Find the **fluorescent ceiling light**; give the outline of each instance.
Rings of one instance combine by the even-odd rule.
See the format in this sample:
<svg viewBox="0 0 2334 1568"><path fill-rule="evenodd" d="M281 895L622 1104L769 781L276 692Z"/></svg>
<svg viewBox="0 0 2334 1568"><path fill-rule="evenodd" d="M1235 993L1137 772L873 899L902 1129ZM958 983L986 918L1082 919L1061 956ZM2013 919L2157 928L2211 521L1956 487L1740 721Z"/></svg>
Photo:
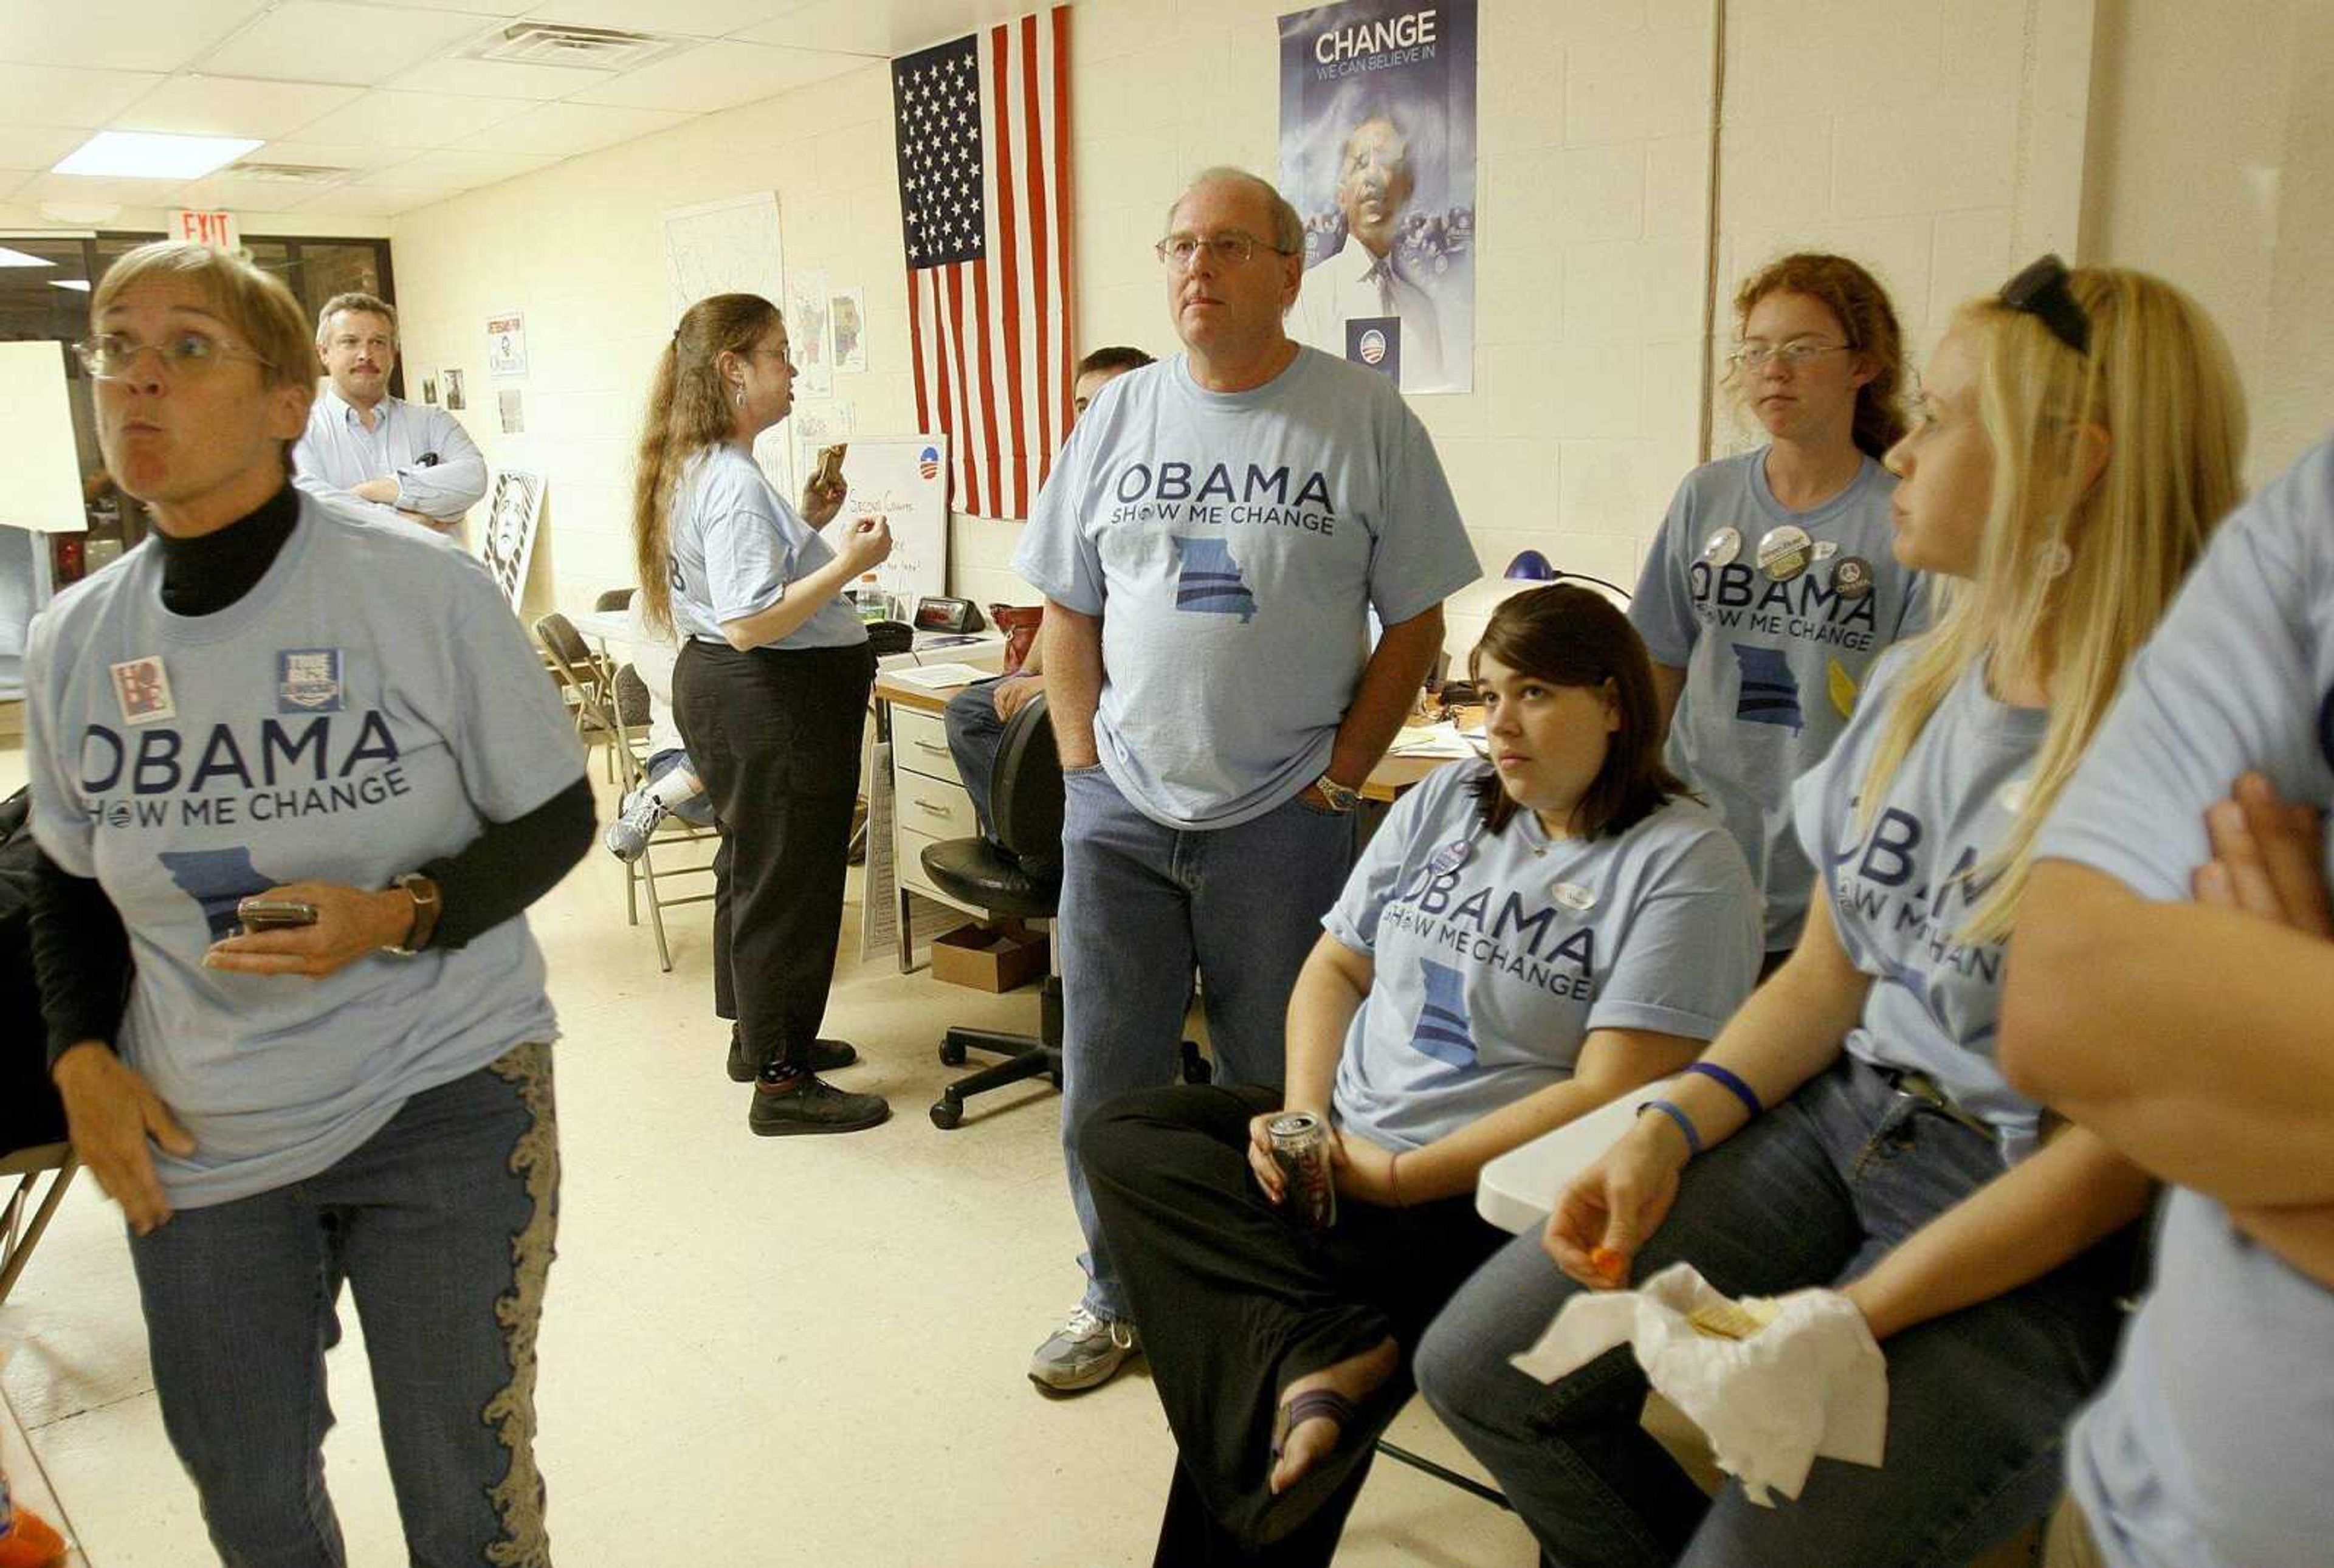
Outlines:
<svg viewBox="0 0 2334 1568"><path fill-rule="evenodd" d="M263 145L260 139L108 130L101 132L54 167L52 172L70 175L190 179L205 176Z"/></svg>
<svg viewBox="0 0 2334 1568"><path fill-rule="evenodd" d="M92 285L86 280L50 280L52 286L80 292L89 292Z"/></svg>
<svg viewBox="0 0 2334 1568"><path fill-rule="evenodd" d="M4 246L0 246L0 267L50 267L55 265L54 262Z"/></svg>

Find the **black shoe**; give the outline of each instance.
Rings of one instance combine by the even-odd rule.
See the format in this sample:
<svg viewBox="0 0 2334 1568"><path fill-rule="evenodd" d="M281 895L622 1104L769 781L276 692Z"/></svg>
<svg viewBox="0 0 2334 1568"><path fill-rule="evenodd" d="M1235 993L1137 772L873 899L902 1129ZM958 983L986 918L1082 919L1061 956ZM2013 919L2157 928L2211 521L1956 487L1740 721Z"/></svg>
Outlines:
<svg viewBox="0 0 2334 1568"><path fill-rule="evenodd" d="M846 1042L821 1038L814 1042L811 1063L814 1072L832 1072L855 1064L860 1058L855 1047ZM748 1062L745 1055L739 1033L734 1026L728 1058L728 1073L733 1082L743 1083L754 1082L757 1075L758 1064Z"/></svg>
<svg viewBox="0 0 2334 1568"><path fill-rule="evenodd" d="M813 1073L799 1073L782 1077L766 1075L757 1079L748 1121L751 1131L761 1136L851 1132L875 1127L890 1117L889 1103L880 1095L849 1092L825 1083Z"/></svg>

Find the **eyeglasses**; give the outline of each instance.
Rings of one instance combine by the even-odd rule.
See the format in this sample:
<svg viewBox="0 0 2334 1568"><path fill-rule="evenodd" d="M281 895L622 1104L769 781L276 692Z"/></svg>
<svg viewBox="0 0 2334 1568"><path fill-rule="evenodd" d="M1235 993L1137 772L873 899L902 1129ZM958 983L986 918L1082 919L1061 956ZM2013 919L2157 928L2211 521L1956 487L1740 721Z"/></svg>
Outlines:
<svg viewBox="0 0 2334 1568"><path fill-rule="evenodd" d="M1779 345L1754 342L1739 345L1729 356L1729 363L1737 370L1759 370L1772 360L1787 370L1797 370L1821 355L1837 351L1850 351L1847 345L1818 343L1808 340L1795 340Z"/></svg>
<svg viewBox="0 0 2334 1568"><path fill-rule="evenodd" d="M250 350L220 342L200 332L188 329L173 333L159 343L148 343L117 333L101 334L73 345L75 356L92 377L102 380L126 380L140 356L150 349L160 357L164 369L172 378L197 379L205 376L229 358L244 358L270 370L275 365Z"/></svg>
<svg viewBox="0 0 2334 1568"><path fill-rule="evenodd" d="M1189 269L1203 248L1215 264L1228 267L1245 265L1259 248L1286 257L1298 253L1272 245L1245 231L1229 230L1206 237L1188 233L1172 234L1156 243L1153 250L1162 264L1177 271Z"/></svg>
<svg viewBox="0 0 2334 1568"><path fill-rule="evenodd" d="M2057 254L2042 255L2002 286L1998 298L2009 309L2036 316L2059 341L2079 354L2088 356L2090 333L2090 319L2069 288L2071 274Z"/></svg>

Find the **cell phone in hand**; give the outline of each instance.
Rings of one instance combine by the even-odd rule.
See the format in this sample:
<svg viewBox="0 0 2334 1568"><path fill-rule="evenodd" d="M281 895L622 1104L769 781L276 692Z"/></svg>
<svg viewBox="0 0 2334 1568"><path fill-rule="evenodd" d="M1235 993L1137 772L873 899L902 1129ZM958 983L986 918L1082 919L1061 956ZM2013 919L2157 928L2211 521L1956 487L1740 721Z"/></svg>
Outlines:
<svg viewBox="0 0 2334 1568"><path fill-rule="evenodd" d="M246 898L237 905L237 914L245 935L265 931L313 926L318 919L318 908L306 900L254 898Z"/></svg>
<svg viewBox="0 0 2334 1568"><path fill-rule="evenodd" d="M824 447L819 454L814 477L815 484L823 491L832 491L843 484L842 467L847 449L847 443L838 443Z"/></svg>

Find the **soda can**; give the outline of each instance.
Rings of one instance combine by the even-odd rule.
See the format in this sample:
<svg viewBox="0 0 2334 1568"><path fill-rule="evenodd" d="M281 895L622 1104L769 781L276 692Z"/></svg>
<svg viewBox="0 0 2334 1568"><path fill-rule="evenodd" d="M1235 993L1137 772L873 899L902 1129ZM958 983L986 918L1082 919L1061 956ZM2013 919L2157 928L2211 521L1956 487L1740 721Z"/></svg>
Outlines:
<svg viewBox="0 0 2334 1568"><path fill-rule="evenodd" d="M1336 1194L1330 1159L1328 1131L1320 1117L1309 1111L1289 1111L1275 1116L1267 1125L1274 1157L1288 1181L1286 1205L1297 1222L1313 1231L1326 1231L1336 1221Z"/></svg>

